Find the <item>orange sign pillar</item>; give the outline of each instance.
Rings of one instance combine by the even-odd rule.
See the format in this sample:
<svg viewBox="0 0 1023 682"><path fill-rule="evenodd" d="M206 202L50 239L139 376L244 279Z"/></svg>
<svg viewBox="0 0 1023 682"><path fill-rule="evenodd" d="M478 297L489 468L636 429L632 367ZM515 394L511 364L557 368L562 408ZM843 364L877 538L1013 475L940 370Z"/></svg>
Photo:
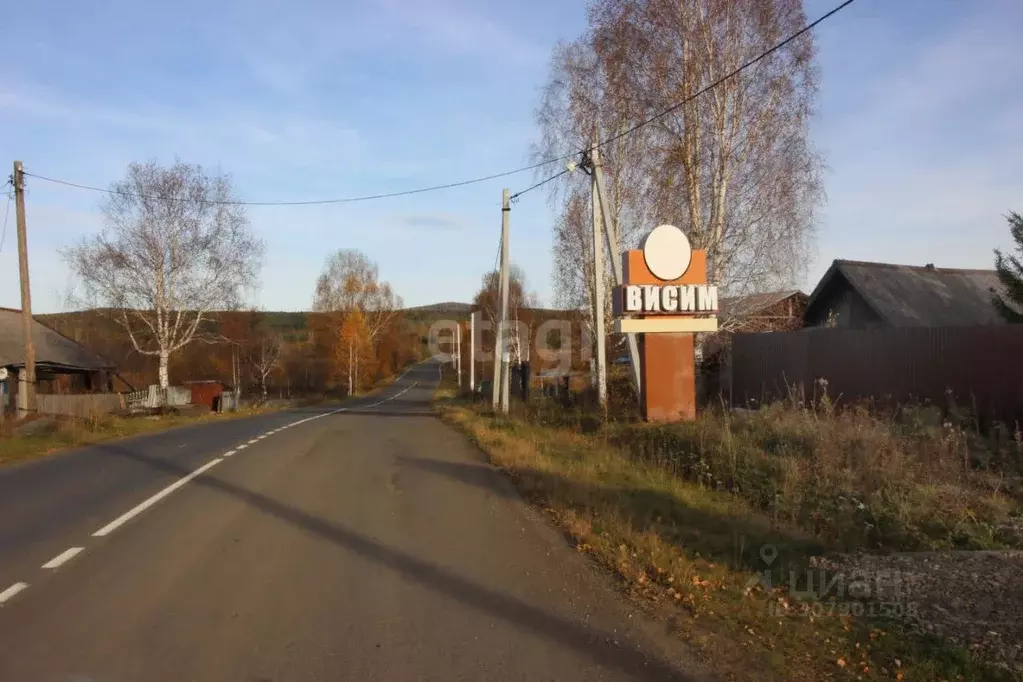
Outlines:
<svg viewBox="0 0 1023 682"><path fill-rule="evenodd" d="M642 333L639 344L641 375L641 391L640 400L644 418L652 422L694 421L696 414L695 333ZM623 279L625 285L702 285L707 283L706 251L693 249L690 265L680 278L673 280L660 280L647 267L642 249L623 253Z"/></svg>

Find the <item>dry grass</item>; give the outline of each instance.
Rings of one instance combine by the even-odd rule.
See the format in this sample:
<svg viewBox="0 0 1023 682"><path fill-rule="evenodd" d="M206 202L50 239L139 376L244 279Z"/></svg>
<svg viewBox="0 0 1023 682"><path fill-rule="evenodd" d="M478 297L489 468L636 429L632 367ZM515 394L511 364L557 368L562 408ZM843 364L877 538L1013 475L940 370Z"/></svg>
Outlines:
<svg viewBox="0 0 1023 682"><path fill-rule="evenodd" d="M895 420L853 410L839 414L826 402L809 409L777 405L747 414L709 414L687 425L601 424L590 415L547 406L533 407L512 418L494 417L484 409L451 401L440 406L445 419L465 430L513 479L525 497L546 511L575 538L578 547L619 575L629 590L666 609L674 627L716 663L732 661L739 678L818 679L994 679L997 673L962 649L909 635L898 622L852 618L847 604L807 612L784 587L790 570L803 571L815 555L860 548L995 547L1012 543L997 528L1021 508L1010 465L1019 454L1018 440L983 446L961 429L907 412ZM749 585L752 574L769 568L775 588ZM768 546L778 549L778 557L766 566L760 550Z"/></svg>

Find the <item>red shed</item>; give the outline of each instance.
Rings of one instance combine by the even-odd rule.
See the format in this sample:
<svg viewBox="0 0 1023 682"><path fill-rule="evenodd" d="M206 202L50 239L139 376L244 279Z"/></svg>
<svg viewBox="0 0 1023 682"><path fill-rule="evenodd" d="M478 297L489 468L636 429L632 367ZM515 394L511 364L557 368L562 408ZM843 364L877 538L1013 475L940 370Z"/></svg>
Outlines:
<svg viewBox="0 0 1023 682"><path fill-rule="evenodd" d="M217 380L197 380L183 382L184 385L190 387L191 393L191 404L198 405L204 405L215 411L219 410L220 406L221 397L225 390L231 390L230 386Z"/></svg>

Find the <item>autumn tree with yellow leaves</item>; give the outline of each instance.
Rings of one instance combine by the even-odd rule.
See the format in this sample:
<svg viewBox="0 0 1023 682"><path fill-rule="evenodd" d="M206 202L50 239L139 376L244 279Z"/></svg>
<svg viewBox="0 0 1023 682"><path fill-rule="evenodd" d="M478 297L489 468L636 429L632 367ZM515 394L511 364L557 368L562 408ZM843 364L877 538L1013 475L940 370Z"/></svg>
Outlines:
<svg viewBox="0 0 1023 682"><path fill-rule="evenodd" d="M378 267L360 251L341 249L328 257L323 271L317 281L313 310L325 314L325 319L333 325L333 333L329 336L334 345L328 356L332 359L335 379L347 378L349 394L357 392L362 384L393 364L390 358L379 358L380 353L391 354L390 344L383 343L392 333L394 328L400 321L401 298L397 296L387 282L380 281Z"/></svg>

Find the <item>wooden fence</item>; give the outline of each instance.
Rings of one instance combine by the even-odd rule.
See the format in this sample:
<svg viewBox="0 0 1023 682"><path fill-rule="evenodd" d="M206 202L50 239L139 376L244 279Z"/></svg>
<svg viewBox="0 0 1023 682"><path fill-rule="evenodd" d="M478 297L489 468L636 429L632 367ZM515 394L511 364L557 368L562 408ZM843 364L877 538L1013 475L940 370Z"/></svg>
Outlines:
<svg viewBox="0 0 1023 682"><path fill-rule="evenodd" d="M738 334L733 339L731 376L731 402L736 406L788 396L793 388L807 398L821 395L823 378L828 395L846 401L867 398L896 402L927 401L946 408L949 404L949 391L958 405L975 409L981 418L1023 422L1023 325L950 328L896 328L867 330L813 329L782 333Z"/></svg>
<svg viewBox="0 0 1023 682"><path fill-rule="evenodd" d="M40 414L53 415L59 415L85 418L97 415L110 413L123 409L121 394L113 393L105 394L36 394L37 409Z"/></svg>

